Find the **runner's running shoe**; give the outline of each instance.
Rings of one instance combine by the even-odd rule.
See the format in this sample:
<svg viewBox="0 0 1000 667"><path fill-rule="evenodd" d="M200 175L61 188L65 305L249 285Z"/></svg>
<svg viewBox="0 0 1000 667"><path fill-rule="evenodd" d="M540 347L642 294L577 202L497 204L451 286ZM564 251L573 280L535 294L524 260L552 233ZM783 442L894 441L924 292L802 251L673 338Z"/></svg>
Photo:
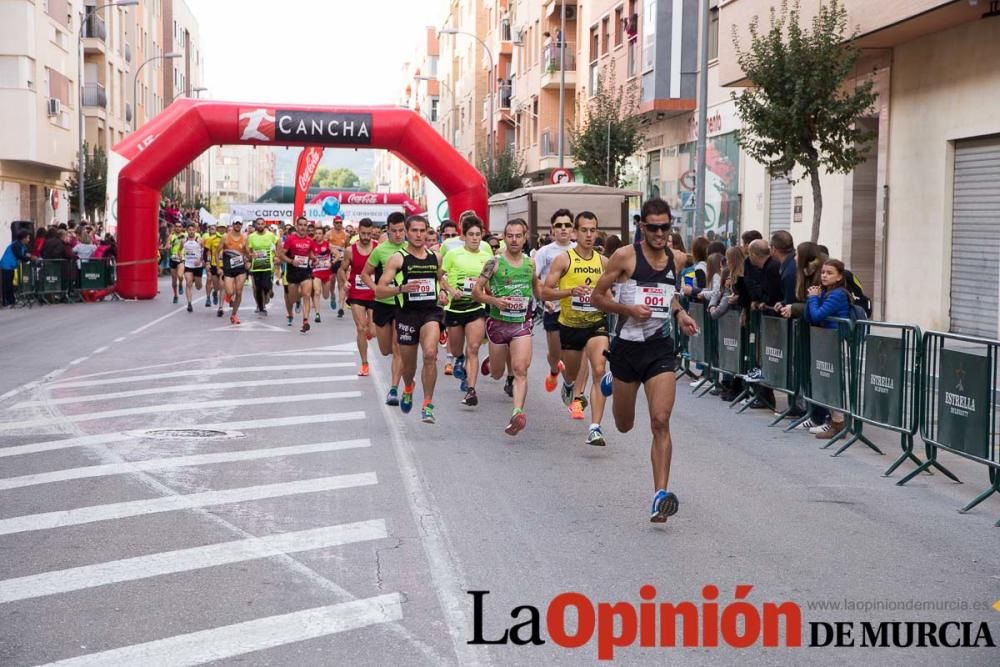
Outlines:
<svg viewBox="0 0 1000 667"><path fill-rule="evenodd" d="M481 365L480 371L482 376L488 376L490 373L490 360L488 356L484 358L484 359Z"/></svg>
<svg viewBox="0 0 1000 667"><path fill-rule="evenodd" d="M593 446L605 446L606 442L603 436L601 429L599 428L591 428L589 432L586 444Z"/></svg>
<svg viewBox="0 0 1000 667"><path fill-rule="evenodd" d="M581 393L581 394L577 395L576 400L580 402L582 409L587 409L589 402L587 395Z"/></svg>
<svg viewBox="0 0 1000 667"><path fill-rule="evenodd" d="M231 324L235 325L239 325L240 324L240 320L239 319L236 315L232 315L230 318Z"/></svg>
<svg viewBox="0 0 1000 667"><path fill-rule="evenodd" d="M432 424L436 424L435 418L433 412L434 408L433 404L429 403L424 405L422 409L421 420L423 423Z"/></svg>
<svg viewBox="0 0 1000 667"><path fill-rule="evenodd" d="M465 361L464 355L455 358L455 360L452 371L453 376L457 379L462 380L466 380L466 373L464 365Z"/></svg>
<svg viewBox="0 0 1000 667"><path fill-rule="evenodd" d="M219 308L217 311L217 317L219 317L219 318L223 317L224 313L222 308Z"/></svg>
<svg viewBox="0 0 1000 667"><path fill-rule="evenodd" d="M293 326L293 318L292 316L288 316L287 319L287 324L289 327Z"/></svg>
<svg viewBox="0 0 1000 667"><path fill-rule="evenodd" d="M453 364L449 362L445 362L447 363L444 366L444 375L453 375Z"/></svg>
<svg viewBox="0 0 1000 667"><path fill-rule="evenodd" d="M413 387L404 388L399 405L403 413L408 413L412 410L413 402Z"/></svg>
<svg viewBox="0 0 1000 667"><path fill-rule="evenodd" d="M443 329L439 337L439 342L442 346L447 344L448 338L448 334L446 329Z"/></svg>
<svg viewBox="0 0 1000 667"><path fill-rule="evenodd" d="M306 333L311 329L310 325L308 321L304 320L302 326L300 330L301 333Z"/></svg>
<svg viewBox="0 0 1000 667"><path fill-rule="evenodd" d="M206 297L205 304L205 308L211 308L213 304L212 305L212 301L210 298Z"/></svg>
<svg viewBox="0 0 1000 667"><path fill-rule="evenodd" d="M212 302L213 300L213 305L218 305L219 291L214 289L213 293Z"/></svg>
<svg viewBox="0 0 1000 667"><path fill-rule="evenodd" d="M613 391L613 377L610 371L607 371L603 377L601 381L600 388L602 394L606 397L611 396Z"/></svg>
<svg viewBox="0 0 1000 667"><path fill-rule="evenodd" d="M369 364L363 363L357 375L360 377L367 377L369 374Z"/></svg>
<svg viewBox="0 0 1000 667"><path fill-rule="evenodd" d="M575 420L583 420L585 416L584 413L584 408L579 400L573 400L569 407L571 418Z"/></svg>
<svg viewBox="0 0 1000 667"><path fill-rule="evenodd" d="M504 386L503 390L509 397L513 398L513 376L507 376Z"/></svg>
<svg viewBox="0 0 1000 667"><path fill-rule="evenodd" d="M400 404L398 395L398 391L396 387L391 387L388 392L386 396L385 404L389 406L397 406Z"/></svg>
<svg viewBox="0 0 1000 667"><path fill-rule="evenodd" d="M173 304L178 304L178 297L179 296L175 295L173 297Z"/></svg>
<svg viewBox="0 0 1000 667"><path fill-rule="evenodd" d="M651 513L650 521L656 523L664 523L669 516L676 514L679 506L679 501L676 495L671 492L660 490L654 496Z"/></svg>
<svg viewBox="0 0 1000 667"><path fill-rule="evenodd" d="M568 386L564 383L562 386L561 394L561 398L564 403L568 408L573 401L573 386Z"/></svg>
<svg viewBox="0 0 1000 667"><path fill-rule="evenodd" d="M187 306L187 312L193 312L193 308L191 303L188 303Z"/></svg>
<svg viewBox="0 0 1000 667"><path fill-rule="evenodd" d="M337 317L339 318L343 318L345 313L345 312L342 308L337 310Z"/></svg>
<svg viewBox="0 0 1000 667"><path fill-rule="evenodd" d="M315 315L314 319L315 323L321 323L321 317L318 311Z"/></svg>
<svg viewBox="0 0 1000 667"><path fill-rule="evenodd" d="M547 374L545 379L544 384L545 391L550 393L556 390L558 383L559 373L558 375L558 371L556 374Z"/></svg>
<svg viewBox="0 0 1000 667"><path fill-rule="evenodd" d="M511 436L515 436L526 427L526 417L525 412L521 411L514 414L511 418L509 424L505 427L504 432Z"/></svg>
<svg viewBox="0 0 1000 667"><path fill-rule="evenodd" d="M181 295L185 294L184 293L184 289L183 285L179 285L178 288L178 293Z"/></svg>
<svg viewBox="0 0 1000 667"><path fill-rule="evenodd" d="M478 397L474 388L469 388L461 402L463 405L473 407L478 405Z"/></svg>

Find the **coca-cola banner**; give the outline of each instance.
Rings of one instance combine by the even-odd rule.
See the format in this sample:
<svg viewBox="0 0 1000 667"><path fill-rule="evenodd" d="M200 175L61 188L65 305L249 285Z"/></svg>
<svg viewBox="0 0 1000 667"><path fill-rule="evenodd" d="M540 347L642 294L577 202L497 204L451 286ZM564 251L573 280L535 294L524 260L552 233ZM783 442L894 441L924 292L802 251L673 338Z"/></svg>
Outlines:
<svg viewBox="0 0 1000 667"><path fill-rule="evenodd" d="M318 193L310 199L310 203L320 204L329 197L334 197L343 205L387 205L391 204L402 206L404 211L408 215L418 213L422 210L417 203L403 193L392 193L350 192L326 190Z"/></svg>
<svg viewBox="0 0 1000 667"><path fill-rule="evenodd" d="M299 155L296 172L293 219L299 217L303 212L306 196L322 157L324 151L323 147L311 146L305 148Z"/></svg>

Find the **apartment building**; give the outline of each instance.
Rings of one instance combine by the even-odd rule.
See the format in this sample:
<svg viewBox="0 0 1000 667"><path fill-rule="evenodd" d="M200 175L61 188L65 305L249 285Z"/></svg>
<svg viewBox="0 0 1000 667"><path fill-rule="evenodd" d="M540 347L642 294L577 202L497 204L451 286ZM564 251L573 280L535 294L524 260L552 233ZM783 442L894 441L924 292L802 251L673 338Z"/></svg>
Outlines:
<svg viewBox="0 0 1000 667"><path fill-rule="evenodd" d="M862 121L878 135L868 161L848 175L823 175L824 204L821 241L863 278L885 320L915 323L927 328L994 337L1000 337L1000 119L994 111L1000 103L1000 3L983 0L844 0L851 26L858 26L863 58L856 71L874 76L879 99L869 118ZM808 183L791 186L771 178L757 165L749 162L741 188L745 226L769 231L786 227L797 240L808 238L813 205ZM745 37L746 27L755 15L765 22L773 0L724 0L719 6L721 35L729 35L735 25ZM731 87L743 84L731 39L719 41L718 82ZM820 0L801 0L804 21L814 14Z"/></svg>
<svg viewBox="0 0 1000 667"><path fill-rule="evenodd" d="M182 54L177 58L160 61L163 65L160 72L162 78L163 108L179 97L198 97L204 90L204 64L201 48L200 29L197 21L184 0L167 0L162 4L161 41L168 53ZM202 195L206 180L206 173L209 159L206 152L178 174L173 180L172 187L175 196L189 202L193 202Z"/></svg>
<svg viewBox="0 0 1000 667"><path fill-rule="evenodd" d="M222 213L228 204L242 204L255 201L276 184L276 154L274 149L242 145L212 146L205 156L206 179L209 185L205 193L207 200L210 196L213 207L213 213Z"/></svg>
<svg viewBox="0 0 1000 667"><path fill-rule="evenodd" d="M65 0L38 2L27 0L6 0L0 3L0 141L0 248L11 240L11 223L20 220L43 224L67 220L69 206L64 187L66 172L72 169L77 151L77 134L78 32L81 3Z"/></svg>

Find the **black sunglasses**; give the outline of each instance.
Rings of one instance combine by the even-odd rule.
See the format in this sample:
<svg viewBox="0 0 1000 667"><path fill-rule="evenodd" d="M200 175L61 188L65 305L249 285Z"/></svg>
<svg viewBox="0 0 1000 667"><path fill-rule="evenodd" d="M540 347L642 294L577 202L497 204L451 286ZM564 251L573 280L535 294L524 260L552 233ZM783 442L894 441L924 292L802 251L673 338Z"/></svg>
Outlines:
<svg viewBox="0 0 1000 667"><path fill-rule="evenodd" d="M656 224L648 223L643 223L645 230L651 233L663 232L664 233L669 233L673 224L669 223Z"/></svg>
<svg viewBox="0 0 1000 667"><path fill-rule="evenodd" d="M552 227L556 229L561 228L569 228L573 227L573 223L563 222L565 223L554 223L553 222Z"/></svg>

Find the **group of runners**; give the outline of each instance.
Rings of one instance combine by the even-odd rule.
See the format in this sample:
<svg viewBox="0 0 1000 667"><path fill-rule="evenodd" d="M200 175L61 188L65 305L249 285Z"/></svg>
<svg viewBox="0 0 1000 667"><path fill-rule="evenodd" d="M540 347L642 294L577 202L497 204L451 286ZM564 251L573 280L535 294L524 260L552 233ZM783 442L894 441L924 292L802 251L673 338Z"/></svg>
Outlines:
<svg viewBox="0 0 1000 667"><path fill-rule="evenodd" d="M527 426L526 401L536 311L540 313L548 348L545 390L551 393L558 389L572 419L583 419L590 408L587 445L606 446L602 424L607 396L612 398L612 412L617 429L624 434L633 428L639 387L645 388L652 434L651 456L654 482L651 522L663 522L678 510L678 497L667 490L672 447L669 424L675 393L676 352L672 337L675 325L691 336L697 327L678 302L676 288L683 259L666 246L672 223L669 205L659 198L644 203L640 220L642 242L620 248L608 259L595 251L599 220L592 212L555 211L551 219L553 241L530 258L524 251L529 232L527 222L516 218L506 223L497 253L483 242L484 224L473 212L463 213L453 235L445 234L441 244L424 216L390 215L382 241L372 248L351 246L348 285L365 287L351 299L364 375L368 373L367 342L374 328L381 354L392 358L387 404L412 412L419 364L422 422L435 424L434 397L438 376L438 349L443 343L454 358L450 370L464 393L461 405L474 408L480 403L476 388L478 375L504 378L512 403L511 417L503 431L514 437Z"/></svg>
<svg viewBox="0 0 1000 667"><path fill-rule="evenodd" d="M239 310L246 281L251 279L257 315L266 316L274 285L284 286L288 325L292 327L294 320L293 310L303 315L302 333L310 331L310 313L316 323L321 322L320 299L328 300L340 319L345 315L343 307L349 291L343 266L348 242L354 242L364 235L370 238L373 226L370 220L362 220L357 236L352 238L339 217L334 219L333 228L326 230L301 217L281 235L269 228L263 218L257 218L248 233L244 232L242 221L236 220L229 224L221 223L201 234L196 223L176 224L167 241L174 304L178 302L180 295L186 295L188 312L193 312L193 294L205 285L205 308L217 307L217 315L222 318L226 304L230 309L230 323L240 325ZM366 222L368 231L362 234Z"/></svg>

